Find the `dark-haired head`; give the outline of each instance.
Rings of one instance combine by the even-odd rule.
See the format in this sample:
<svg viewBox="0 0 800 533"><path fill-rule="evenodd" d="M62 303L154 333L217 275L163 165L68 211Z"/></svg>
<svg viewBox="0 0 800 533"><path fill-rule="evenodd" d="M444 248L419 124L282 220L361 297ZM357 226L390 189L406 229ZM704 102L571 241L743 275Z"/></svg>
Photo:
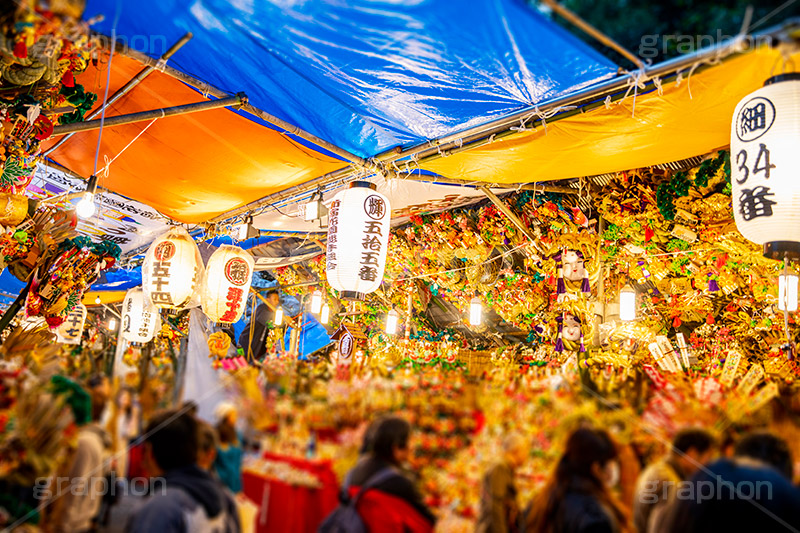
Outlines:
<svg viewBox="0 0 800 533"><path fill-rule="evenodd" d="M145 447L146 453L155 464L150 466L154 466L162 472L168 472L175 469L195 464L198 453L198 421L188 413L173 409L156 413L150 420L145 430Z"/></svg>
<svg viewBox="0 0 800 533"><path fill-rule="evenodd" d="M366 444L370 452L376 457L392 464L400 464L407 458L411 428L409 423L404 419L394 416L386 416L375 421L368 430L369 435Z"/></svg>
<svg viewBox="0 0 800 533"><path fill-rule="evenodd" d="M751 433L745 436L737 442L734 451L734 456L745 458L754 459L777 470L790 480L793 478L793 465L791 453L787 443L784 439L765 431L760 431Z"/></svg>
<svg viewBox="0 0 800 533"><path fill-rule="evenodd" d="M625 522L627 518L624 511L615 501L608 488L611 476L618 454L615 444L607 432L602 430L583 427L574 431L567 440L564 452L557 464L554 474L534 501L529 516L527 531L536 533L550 531L552 524L556 522L560 505L571 490L576 490L593 495L600 503L613 512L618 522Z"/></svg>
<svg viewBox="0 0 800 533"><path fill-rule="evenodd" d="M703 429L697 428L682 429L674 438L672 446L672 454L682 470L684 475L688 476L695 472L698 468L711 460L714 449L715 440L711 433Z"/></svg>

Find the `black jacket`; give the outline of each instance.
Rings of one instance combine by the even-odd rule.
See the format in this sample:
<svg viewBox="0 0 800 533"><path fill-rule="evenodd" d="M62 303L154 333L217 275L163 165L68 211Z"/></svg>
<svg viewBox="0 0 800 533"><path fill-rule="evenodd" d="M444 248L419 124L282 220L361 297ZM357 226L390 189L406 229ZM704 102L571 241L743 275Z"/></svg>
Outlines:
<svg viewBox="0 0 800 533"><path fill-rule="evenodd" d="M592 493L591 489L586 482L578 480L572 483L564 498L560 501L551 528L552 533L616 533L621 530L612 510L601 503Z"/></svg>
<svg viewBox="0 0 800 533"><path fill-rule="evenodd" d="M410 479L398 473L375 486L375 489L385 493L402 499L413 507L433 525L436 521L435 517L423 502L420 494ZM358 488L369 480L372 476L385 468L390 467L390 464L369 454L361 458L350 474L350 485Z"/></svg>
<svg viewBox="0 0 800 533"><path fill-rule="evenodd" d="M266 341L268 333L268 324L274 320L274 312L267 305L262 303L257 308L254 316L240 335L238 345L244 351L244 355L248 357L248 347L252 352L252 356L259 360L263 358L266 353ZM253 331L251 339L251 330Z"/></svg>

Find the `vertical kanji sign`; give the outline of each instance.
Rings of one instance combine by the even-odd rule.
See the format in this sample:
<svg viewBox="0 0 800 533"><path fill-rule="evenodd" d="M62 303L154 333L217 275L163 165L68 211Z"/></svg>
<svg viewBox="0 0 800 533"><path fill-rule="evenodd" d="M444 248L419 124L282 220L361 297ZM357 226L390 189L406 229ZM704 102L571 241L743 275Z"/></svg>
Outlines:
<svg viewBox="0 0 800 533"><path fill-rule="evenodd" d="M733 114L731 137L731 165L732 205L737 228L747 239L764 246L764 254L775 259L783 258L787 253L800 255L800 181L797 177L800 157L800 74L785 74L768 79L762 88L747 96L737 106Z"/></svg>
<svg viewBox="0 0 800 533"><path fill-rule="evenodd" d="M391 209L388 199L376 190L374 185L368 182L358 181L350 184L349 188L338 193L330 205L326 263L326 272L328 281L332 287L338 291L343 299L363 299L365 295L378 289L382 280L385 266L390 228Z"/></svg>

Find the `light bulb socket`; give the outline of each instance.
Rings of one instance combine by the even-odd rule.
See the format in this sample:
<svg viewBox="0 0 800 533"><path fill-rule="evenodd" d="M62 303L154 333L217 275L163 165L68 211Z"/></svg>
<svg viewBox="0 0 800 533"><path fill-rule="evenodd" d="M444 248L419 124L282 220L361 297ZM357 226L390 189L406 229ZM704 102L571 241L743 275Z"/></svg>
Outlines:
<svg viewBox="0 0 800 533"><path fill-rule="evenodd" d="M97 186L98 182L98 178L96 175L92 175L88 180L85 192L93 195L96 194Z"/></svg>
<svg viewBox="0 0 800 533"><path fill-rule="evenodd" d="M372 190L377 190L376 185L368 181L358 180L359 181L354 181L349 184L348 188L368 188Z"/></svg>
<svg viewBox="0 0 800 533"><path fill-rule="evenodd" d="M782 260L786 258L793 261L800 260L800 242L788 241L771 241L763 244L763 253L764 257L775 260Z"/></svg>

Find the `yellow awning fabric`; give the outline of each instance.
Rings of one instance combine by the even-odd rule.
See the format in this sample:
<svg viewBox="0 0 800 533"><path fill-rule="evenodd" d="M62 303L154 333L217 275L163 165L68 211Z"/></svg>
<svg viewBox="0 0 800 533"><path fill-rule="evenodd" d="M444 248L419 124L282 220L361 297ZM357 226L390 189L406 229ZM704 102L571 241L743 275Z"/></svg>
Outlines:
<svg viewBox="0 0 800 533"><path fill-rule="evenodd" d="M635 108L633 94L618 103L550 123L533 131L524 132L498 140L493 143L420 164L423 168L447 178L503 184L563 179L616 172L671 162L707 153L729 145L731 117L736 105L744 96L760 87L768 77L781 72L782 58L776 50L764 48L728 60L690 76L685 72L681 83L664 84L662 96L656 91L635 97ZM793 56L796 65L800 62L800 53Z"/></svg>
<svg viewBox="0 0 800 533"><path fill-rule="evenodd" d="M88 292L83 295L82 303L88 308L89 308L104 304L115 304L123 301L127 292L128 291L99 291L97 292ZM100 300L100 304L96 301L99 296Z"/></svg>

